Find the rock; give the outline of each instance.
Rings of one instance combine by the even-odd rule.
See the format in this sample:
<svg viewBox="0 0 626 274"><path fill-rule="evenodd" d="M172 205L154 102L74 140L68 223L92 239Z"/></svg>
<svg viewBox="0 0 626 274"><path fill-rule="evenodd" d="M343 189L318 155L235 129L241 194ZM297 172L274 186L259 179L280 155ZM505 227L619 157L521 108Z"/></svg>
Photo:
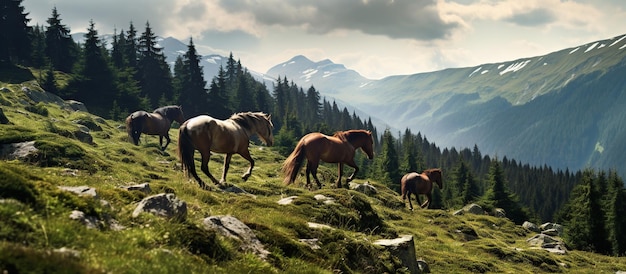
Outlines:
<svg viewBox="0 0 626 274"><path fill-rule="evenodd" d="M363 193L367 195L374 195L378 193L377 189L373 186L368 183L370 182L366 182L362 184L355 183L351 182L349 185L349 188L356 191Z"/></svg>
<svg viewBox="0 0 626 274"><path fill-rule="evenodd" d="M138 184L129 186L125 186L119 187L129 191L136 190L142 192L146 194L150 194L151 193L151 189L149 185L149 183L145 183L141 184Z"/></svg>
<svg viewBox="0 0 626 274"><path fill-rule="evenodd" d="M76 210L73 210L70 215L70 219L79 221L81 223L90 229L95 229L99 228L99 221L96 217L92 216L86 216L84 212Z"/></svg>
<svg viewBox="0 0 626 274"><path fill-rule="evenodd" d="M421 272L422 273L431 273L429 266L424 260L419 259L419 260L416 261L419 269Z"/></svg>
<svg viewBox="0 0 626 274"><path fill-rule="evenodd" d="M541 247L545 244L555 243L559 243L560 242L556 239L550 236L543 234L538 234L526 240L528 244L532 246Z"/></svg>
<svg viewBox="0 0 626 274"><path fill-rule="evenodd" d="M485 213L482 207L476 204L468 204L470 205L466 205L462 210L466 213L469 213L479 215L484 215Z"/></svg>
<svg viewBox="0 0 626 274"><path fill-rule="evenodd" d="M222 215L220 216L212 216L204 219L203 222L204 226L208 229L215 229L221 234L228 237L239 239L242 243L241 249L245 251L249 251L257 255L262 259L266 259L270 252L265 249L263 245L249 227L236 218L228 215Z"/></svg>
<svg viewBox="0 0 626 274"><path fill-rule="evenodd" d="M287 205L292 204L294 200L298 198L298 196L288 196L290 197L283 198L277 202L278 204L283 205Z"/></svg>
<svg viewBox="0 0 626 274"><path fill-rule="evenodd" d="M5 115L2 109L0 107L0 124L9 124L10 121L8 119Z"/></svg>
<svg viewBox="0 0 626 274"><path fill-rule="evenodd" d="M500 208L495 208L493 211L493 216L500 218L506 218L506 211L504 209Z"/></svg>
<svg viewBox="0 0 626 274"><path fill-rule="evenodd" d="M81 253L80 251L64 247L62 247L58 249L53 249L53 252L59 254L60 254L63 256L75 258L80 258Z"/></svg>
<svg viewBox="0 0 626 274"><path fill-rule="evenodd" d="M559 236L559 231L556 229L548 229L543 231L540 233L550 236Z"/></svg>
<svg viewBox="0 0 626 274"><path fill-rule="evenodd" d="M335 199L331 197L327 197L327 196L320 194L318 194L313 197L318 201L322 201L323 203L328 205L335 204Z"/></svg>
<svg viewBox="0 0 626 274"><path fill-rule="evenodd" d="M132 217L136 218L143 212L151 213L157 216L165 217L169 219L182 220L186 219L187 213L187 205L185 201L180 200L172 193L164 193L144 198L137 206L133 212Z"/></svg>
<svg viewBox="0 0 626 274"><path fill-rule="evenodd" d="M319 243L319 239L299 239L299 243L300 242L307 244L312 250L316 250L321 249L321 248L318 243Z"/></svg>
<svg viewBox="0 0 626 274"><path fill-rule="evenodd" d="M68 107L74 111L79 111L88 112L88 111L84 103L77 101L73 100L69 100L64 102L68 105Z"/></svg>
<svg viewBox="0 0 626 274"><path fill-rule="evenodd" d="M93 144L93 138L90 134L89 129L85 126L80 126L78 127L80 128L73 133L76 139L84 143L89 144Z"/></svg>
<svg viewBox="0 0 626 274"><path fill-rule="evenodd" d="M548 222L543 224L539 227L541 231L545 231L550 229L554 229L557 230L558 234L558 235L562 235L563 231L563 226L555 223L553 223Z"/></svg>
<svg viewBox="0 0 626 274"><path fill-rule="evenodd" d="M320 229L328 229L332 230L335 229L330 226L323 224L315 223L311 222L307 222L307 224L309 228Z"/></svg>
<svg viewBox="0 0 626 274"><path fill-rule="evenodd" d="M35 146L35 141L29 141L27 142L14 143L8 144L4 144L0 146L0 158L8 160L25 160L27 161L31 159L36 157L36 156L39 151Z"/></svg>
<svg viewBox="0 0 626 274"><path fill-rule="evenodd" d="M533 223L526 221L522 224L522 227L530 231L538 233L541 231L538 226Z"/></svg>
<svg viewBox="0 0 626 274"><path fill-rule="evenodd" d="M414 241L412 235L400 235L400 237L395 239L388 239L378 240L373 243L376 245L382 246L389 250L392 255L397 257L406 266L409 273L420 273L416 258L415 251Z"/></svg>
<svg viewBox="0 0 626 274"><path fill-rule="evenodd" d="M90 196L96 198L98 198L95 188L93 188L86 186L79 186L75 187L67 186L59 186L58 188L62 190L72 192L80 196Z"/></svg>

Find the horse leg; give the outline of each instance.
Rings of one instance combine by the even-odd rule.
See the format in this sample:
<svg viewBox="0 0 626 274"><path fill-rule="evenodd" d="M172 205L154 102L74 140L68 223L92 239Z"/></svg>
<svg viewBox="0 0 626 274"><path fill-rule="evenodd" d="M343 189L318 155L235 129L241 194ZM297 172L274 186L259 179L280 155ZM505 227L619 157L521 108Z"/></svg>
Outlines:
<svg viewBox="0 0 626 274"><path fill-rule="evenodd" d="M223 171L221 179L219 183L221 185L226 183L226 178L230 163L233 153L227 153L225 157L224 162Z"/></svg>
<svg viewBox="0 0 626 274"><path fill-rule="evenodd" d="M312 169L312 165L309 161L306 166L306 172L305 170L306 178L306 186L310 191L311 186L310 179L310 175L312 172L311 167Z"/></svg>
<svg viewBox="0 0 626 274"><path fill-rule="evenodd" d="M343 171L343 163L341 162L339 163L338 164L338 176L336 182L336 186L337 188L341 188L342 187L341 180L342 175Z"/></svg>
<svg viewBox="0 0 626 274"><path fill-rule="evenodd" d="M409 203L409 208L412 212L413 210L413 208L411 200L411 192L408 192L408 195L407 195Z"/></svg>
<svg viewBox="0 0 626 274"><path fill-rule="evenodd" d="M307 168L308 170L310 165L310 171L319 189L320 188L321 190L322 186L317 176L317 171L319 163L319 162L308 161L307 164ZM307 184L309 184L310 183L307 179ZM307 178L308 180L308 175Z"/></svg>
<svg viewBox="0 0 626 274"><path fill-rule="evenodd" d="M251 176L252 170L254 166L255 162L252 158L249 152L250 151L246 149L244 152L240 153L239 153L242 157L248 161L249 161L250 165L247 171L242 175L242 178L245 182Z"/></svg>
<svg viewBox="0 0 626 274"><path fill-rule="evenodd" d="M165 134L167 135L161 136L160 135L160 140L161 150L164 151L171 141L169 135L170 134ZM166 139L166 143L164 147L162 144L162 142L164 136Z"/></svg>
<svg viewBox="0 0 626 274"><path fill-rule="evenodd" d="M432 194L429 193L425 194L427 199L426 200L421 206L421 208L429 208L431 199L431 195Z"/></svg>
<svg viewBox="0 0 626 274"><path fill-rule="evenodd" d="M351 182L353 179L355 175L359 170L358 166L356 164L353 160L346 162L346 164L354 169L353 173L347 178L347 183Z"/></svg>
<svg viewBox="0 0 626 274"><path fill-rule="evenodd" d="M214 184L219 185L219 183L216 179L210 172L208 168L208 164L210 159L210 155L211 155L210 151L201 151L202 158L201 169L211 180Z"/></svg>

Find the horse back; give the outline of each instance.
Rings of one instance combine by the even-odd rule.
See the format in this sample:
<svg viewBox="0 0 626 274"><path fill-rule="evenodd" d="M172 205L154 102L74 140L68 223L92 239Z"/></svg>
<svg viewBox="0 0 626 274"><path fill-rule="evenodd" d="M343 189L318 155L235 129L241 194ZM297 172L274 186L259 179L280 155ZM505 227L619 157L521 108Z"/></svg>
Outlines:
<svg viewBox="0 0 626 274"><path fill-rule="evenodd" d="M418 186L422 183L423 179L421 175L423 175L415 172L411 172L404 175L401 180L401 190L403 194L408 192L417 194Z"/></svg>
<svg viewBox="0 0 626 274"><path fill-rule="evenodd" d="M320 159L325 162L330 163L344 162L353 159L355 148L350 144L339 138L332 136L325 135L316 131L315 133L309 133L300 140L307 149L307 154L312 153L317 154Z"/></svg>
<svg viewBox="0 0 626 274"><path fill-rule="evenodd" d="M219 120L207 115L200 115L189 119L185 122L186 127L189 131L192 138L193 142L196 147L205 147L216 153L227 153L238 152L244 145L246 149L249 142L249 138L244 130L230 121Z"/></svg>

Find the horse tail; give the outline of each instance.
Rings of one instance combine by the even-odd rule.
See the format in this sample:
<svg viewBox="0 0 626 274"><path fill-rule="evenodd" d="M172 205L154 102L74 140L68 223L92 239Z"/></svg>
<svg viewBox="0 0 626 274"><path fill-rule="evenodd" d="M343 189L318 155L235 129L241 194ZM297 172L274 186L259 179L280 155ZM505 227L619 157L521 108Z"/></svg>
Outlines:
<svg viewBox="0 0 626 274"><path fill-rule="evenodd" d="M292 153L288 157L283 164L282 171L285 176L284 183L288 185L294 182L296 178L299 171L303 165L306 154L304 143L302 139L296 146Z"/></svg>
<svg viewBox="0 0 626 274"><path fill-rule="evenodd" d="M402 199L404 202L407 196L407 175L405 174L401 179L401 189Z"/></svg>
<svg viewBox="0 0 626 274"><path fill-rule="evenodd" d="M125 122L126 126L126 130L129 138L129 141L134 142L132 133L133 131L133 126L132 115L130 115L126 118Z"/></svg>
<svg viewBox="0 0 626 274"><path fill-rule="evenodd" d="M197 177L197 174L194 161L194 151L195 149L192 143L191 138L188 131L186 121L179 127L179 134L177 152L182 165L182 169L188 177L190 176Z"/></svg>

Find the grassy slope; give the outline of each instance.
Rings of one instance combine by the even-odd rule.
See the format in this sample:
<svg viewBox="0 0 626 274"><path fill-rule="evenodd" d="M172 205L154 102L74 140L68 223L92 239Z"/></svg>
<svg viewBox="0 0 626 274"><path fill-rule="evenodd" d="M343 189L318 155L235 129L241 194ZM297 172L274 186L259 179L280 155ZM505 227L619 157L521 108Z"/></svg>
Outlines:
<svg viewBox="0 0 626 274"><path fill-rule="evenodd" d="M233 157L228 180L256 196L211 192L200 190L196 183L185 178L180 170L175 153L175 141L164 154L159 151L157 136L143 137L139 148L127 142L120 121L103 121L84 113L72 113L51 104L39 104L36 109L45 108L49 114L45 116L26 110L28 99L20 92L21 86L1 84L13 92L1 92L0 105L13 125L0 125L0 143L33 140L43 152L29 163L18 161L0 161L0 222L0 269L40 272L45 269L55 272L172 273L176 272L213 273L269 272L330 273L337 269L346 272L394 272L402 266L385 251L372 245L375 240L405 234L415 235L416 255L426 261L434 273L493 272L532 273L553 272L613 273L617 270L626 270L626 258L615 258L577 251L561 256L529 248L525 242L532 234L506 220L485 216L452 216L450 211L432 210L407 211L398 194L375 182L380 192L371 198L353 191L325 188L311 193L300 185L284 187L279 170L283 157L270 148L252 145L251 153L257 162L252 177L245 183L239 177L248 166L240 156ZM130 216L136 204L147 195L136 191L125 191L120 186L149 182L154 193L172 192L188 203L188 220L181 223L166 220L146 214L134 219ZM206 216L231 214L252 228L271 254L266 262L239 250L237 242L202 228L201 222ZM74 208L102 218L111 217L127 228L121 231L88 229L67 217ZM103 131L92 131L95 145L88 145L68 137L77 127L71 122L79 119L94 121ZM93 199L80 197L57 190L60 185L86 185L96 188L100 198L109 202L110 206L103 205ZM322 249L314 250L299 242L300 238L318 238ZM323 194L337 199L337 205L326 205L315 200L314 194ZM221 172L222 155L215 155L209 167L216 175ZM275 202L292 194L300 196L293 205L281 206ZM320 176L330 182L335 171L334 166L324 165ZM81 252L77 258L50 251L64 247ZM338 229L324 230L308 228L307 222L325 223ZM169 134L176 140L178 130L172 129ZM468 239L466 234L477 234L477 239ZM76 175L67 172L68 168L77 170Z"/></svg>

